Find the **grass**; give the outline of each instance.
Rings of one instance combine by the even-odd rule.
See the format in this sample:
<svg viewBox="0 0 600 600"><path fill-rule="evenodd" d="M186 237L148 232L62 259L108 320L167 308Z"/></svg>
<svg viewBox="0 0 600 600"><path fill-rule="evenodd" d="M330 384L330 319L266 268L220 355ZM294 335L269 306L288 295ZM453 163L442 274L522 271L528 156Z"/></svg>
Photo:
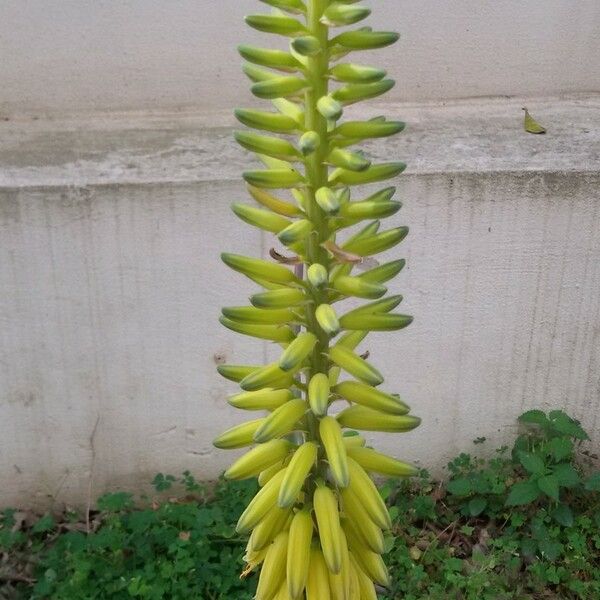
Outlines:
<svg viewBox="0 0 600 600"><path fill-rule="evenodd" d="M426 472L409 481L387 482L381 490L390 507L394 525L387 539L387 560L392 576L391 589L381 592L381 600L526 600L571 599L594 600L600 598L600 474L591 469L597 457L585 451L587 436L578 423L557 410L548 415L533 410L520 418L523 431L511 447L497 449L489 459L477 458L477 453L460 455L449 464L445 482L433 481ZM157 496L136 499L126 491L102 496L88 526L83 515L75 513L35 515L12 509L0 512L0 599L160 599L251 600L255 586L255 576L239 580L245 541L235 533L235 521L256 490L254 482L218 483L215 487L198 484L189 472L178 479L160 474L153 481Z"/></svg>

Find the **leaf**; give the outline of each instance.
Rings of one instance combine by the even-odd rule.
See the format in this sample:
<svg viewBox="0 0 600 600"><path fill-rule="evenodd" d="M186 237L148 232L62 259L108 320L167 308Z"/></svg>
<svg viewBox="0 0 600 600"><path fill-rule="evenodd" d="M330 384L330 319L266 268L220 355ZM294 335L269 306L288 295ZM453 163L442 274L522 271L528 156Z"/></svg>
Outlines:
<svg viewBox="0 0 600 600"><path fill-rule="evenodd" d="M537 516L531 519L530 520L530 527L531 533L534 539L538 541L544 540L550 537L550 532L546 524L546 519L540 516Z"/></svg>
<svg viewBox="0 0 600 600"><path fill-rule="evenodd" d="M559 504L551 513L556 522L566 527L571 527L574 522L574 518L573 513L571 509L568 505L564 504Z"/></svg>
<svg viewBox="0 0 600 600"><path fill-rule="evenodd" d="M542 458L532 453L528 452L521 451L518 455L519 461L524 468L530 473L536 475L541 475L545 472L546 468L545 464Z"/></svg>
<svg viewBox="0 0 600 600"><path fill-rule="evenodd" d="M521 540L521 553L526 557L530 558L534 558L536 554L537 550L537 544L535 540L528 538Z"/></svg>
<svg viewBox="0 0 600 600"><path fill-rule="evenodd" d="M571 440L567 438L563 437L557 437L552 439L548 442L546 446L547 450L552 456L556 461L560 461L570 456L573 450L573 444Z"/></svg>
<svg viewBox="0 0 600 600"><path fill-rule="evenodd" d="M175 481L175 477L171 475L166 475L159 473L153 478L152 484L156 491L159 492L165 491L170 489Z"/></svg>
<svg viewBox="0 0 600 600"><path fill-rule="evenodd" d="M447 571L459 573L463 570L464 565L463 564L463 560L458 558L447 558L444 562L444 567Z"/></svg>
<svg viewBox="0 0 600 600"><path fill-rule="evenodd" d="M529 435L519 435L515 441L511 453L513 458L515 462L518 461L518 456L521 451L528 451L529 447Z"/></svg>
<svg viewBox="0 0 600 600"><path fill-rule="evenodd" d="M548 539L546 539L539 542L538 545L539 549L544 557L545 558L550 561L554 561L559 557L562 552L563 548L562 544Z"/></svg>
<svg viewBox="0 0 600 600"><path fill-rule="evenodd" d="M549 425L549 421L544 412L540 410L532 410L526 412L521 415L518 419L521 423L529 424L533 424L543 426Z"/></svg>
<svg viewBox="0 0 600 600"><path fill-rule="evenodd" d="M46 515L38 520L35 524L32 529L33 533L43 533L52 530L56 524L54 518L50 515Z"/></svg>
<svg viewBox="0 0 600 600"><path fill-rule="evenodd" d="M558 482L561 487L572 487L580 483L581 479L580 475L572 465L568 463L561 463L553 468L552 471L553 475L557 478Z"/></svg>
<svg viewBox="0 0 600 600"><path fill-rule="evenodd" d="M587 440L590 438L577 421L576 421L560 410L550 411L549 416L553 428L558 432L581 440Z"/></svg>
<svg viewBox="0 0 600 600"><path fill-rule="evenodd" d="M384 536L384 553L387 553L391 551L394 545L395 541L395 539L393 535L387 534L385 535Z"/></svg>
<svg viewBox="0 0 600 600"><path fill-rule="evenodd" d="M547 475L549 476L540 477L537 482L539 489L555 501L559 501L559 481L555 475Z"/></svg>
<svg viewBox="0 0 600 600"><path fill-rule="evenodd" d="M524 123L524 128L526 132L536 134L546 134L546 129L532 118L527 109L528 108L522 108L525 112Z"/></svg>
<svg viewBox="0 0 600 600"><path fill-rule="evenodd" d="M143 511L137 511L130 514L128 521L128 525L133 533L141 534L147 531L153 525L158 522L157 511L145 510Z"/></svg>
<svg viewBox="0 0 600 600"><path fill-rule="evenodd" d="M400 510L398 506L393 506L389 508L389 512L392 522L395 522L398 518L400 514ZM383 493L382 496L383 498Z"/></svg>
<svg viewBox="0 0 600 600"><path fill-rule="evenodd" d="M435 502L431 496L417 496L414 500L413 505L415 512L415 516L420 519L426 519L430 520L436 518Z"/></svg>
<svg viewBox="0 0 600 600"><path fill-rule="evenodd" d="M451 480L447 485L447 490L452 494L456 496L461 497L467 496L473 492L473 488L470 480L462 478L464 479L459 479Z"/></svg>
<svg viewBox="0 0 600 600"><path fill-rule="evenodd" d="M119 492L115 493L109 493L102 496L98 499L97 504L98 509L102 511L115 512L121 511L133 507L133 495L125 492Z"/></svg>
<svg viewBox="0 0 600 600"><path fill-rule="evenodd" d="M600 492L600 471L592 474L587 480L585 484L585 489L588 491Z"/></svg>
<svg viewBox="0 0 600 600"><path fill-rule="evenodd" d="M487 500L480 496L479 496L470 500L468 504L469 514L473 517L480 515L484 511L487 506Z"/></svg>
<svg viewBox="0 0 600 600"><path fill-rule="evenodd" d="M537 483L533 480L528 480L526 481L517 483L513 485L507 498L506 505L511 506L516 506L528 504L534 502L539 497L540 493Z"/></svg>

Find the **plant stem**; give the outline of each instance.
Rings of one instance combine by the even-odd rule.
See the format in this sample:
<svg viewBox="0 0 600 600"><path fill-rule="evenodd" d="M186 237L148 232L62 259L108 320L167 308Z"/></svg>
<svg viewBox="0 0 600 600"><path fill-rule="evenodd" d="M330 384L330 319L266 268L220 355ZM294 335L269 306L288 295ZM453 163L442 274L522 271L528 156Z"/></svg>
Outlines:
<svg viewBox="0 0 600 600"><path fill-rule="evenodd" d="M306 129L317 133L320 139L319 147L307 158L305 175L308 183L306 191L306 206L307 216L314 225L314 230L308 238L307 256L309 265L320 263L329 271L330 263L328 253L321 245L329 236L328 226L326 216L315 200L315 191L327 184L328 170L325 160L329 153L327 121L317 110L317 101L328 93L328 82L327 73L329 65L328 46L328 28L319 21L324 11L324 0L308 0L307 25L311 35L319 40L321 51L308 59L308 75L310 79L310 87L305 96L305 113ZM307 311L307 328L317 336L318 340L313 353L308 376L308 380L317 373L328 373L329 336L319 327L315 314L316 308L321 304L327 302L327 291L308 285L313 301ZM313 414L308 416L309 431L313 440L319 441L318 420ZM323 466L317 468L317 477L324 472ZM317 464L322 465L321 455Z"/></svg>

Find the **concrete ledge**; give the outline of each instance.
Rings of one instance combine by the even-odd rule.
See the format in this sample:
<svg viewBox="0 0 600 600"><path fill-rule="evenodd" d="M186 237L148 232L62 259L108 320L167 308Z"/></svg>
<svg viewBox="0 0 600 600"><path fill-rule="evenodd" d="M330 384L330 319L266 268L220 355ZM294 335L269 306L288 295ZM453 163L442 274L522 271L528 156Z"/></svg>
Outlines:
<svg viewBox="0 0 600 600"><path fill-rule="evenodd" d="M229 113L197 113L153 114L145 113L84 116L75 119L47 121L0 121L0 187L84 186L106 184L240 180L240 172L249 165L249 156L232 141L231 130L236 123ZM561 171L597 172L600 168L600 95L547 99L486 99L427 105L379 104L365 112L355 109L348 113L358 117L368 117L380 114L406 121L409 125L404 133L389 140L364 145L375 160L404 159L409 163L408 174L461 172L534 171L546 172ZM528 134L522 129L523 105L528 105L538 119L548 127L548 134L539 136Z"/></svg>
<svg viewBox="0 0 600 600"><path fill-rule="evenodd" d="M213 450L210 442L218 430L243 420L224 400L236 387L215 374L215 362L259 363L277 352L272 346L237 336L217 325L220 306L244 303L253 286L223 268L217 256L222 249L264 256L272 242L248 227L240 236L239 223L226 208L231 199L245 197L239 174L248 158L231 143L230 118L222 115L144 115L47 122L3 122L0 127L0 505L45 506L55 502L85 503L90 485L94 496L117 485L140 489L158 471L176 473L189 467L198 477L215 477L235 455ZM373 334L366 343L390 390L398 391L424 420L424 426L411 434L370 436L390 453L435 469L480 435L497 445L514 434L514 418L527 407L564 408L583 421L597 445L600 435L600 157L600 99L592 97L557 100L528 100L528 106L549 129L547 136L532 136L521 131L521 100L495 100L436 106L379 106L375 111L405 118L410 129L391 143L371 146L374 156L407 158L411 169L397 180L404 208L389 224L409 224L412 233L393 255L407 257L408 266L390 289L405 296L405 311L416 316L414 325L394 337Z"/></svg>

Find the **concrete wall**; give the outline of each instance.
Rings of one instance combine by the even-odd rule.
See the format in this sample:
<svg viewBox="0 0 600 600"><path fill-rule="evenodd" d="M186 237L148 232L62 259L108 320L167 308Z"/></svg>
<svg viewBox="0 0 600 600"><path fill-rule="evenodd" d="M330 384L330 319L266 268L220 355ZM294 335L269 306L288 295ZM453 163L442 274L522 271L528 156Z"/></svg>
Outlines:
<svg viewBox="0 0 600 600"><path fill-rule="evenodd" d="M236 387L216 375L216 362L262 362L275 348L232 334L216 324L220 306L243 303L253 288L218 262L220 250L265 255L270 242L237 223L226 207L245 195L239 177L249 158L232 143L232 106L253 103L234 47L241 41L268 44L272 41L244 26L242 15L265 8L255 0L0 0L0 505L79 504L116 485L138 490L158 471L177 473L188 468L201 478L216 477L236 453L215 452L210 441L219 430L243 418L225 403ZM600 5L597 0L499 1L374 1L373 26L402 31L402 43L364 58L367 63L385 66L399 82L386 101L353 113L364 118L382 113L408 121L408 130L395 140L367 145L367 152L379 161L396 155L411 165L398 182L405 207L394 221L410 225L412 233L396 254L408 258L408 267L393 285L417 320L409 329L395 336L375 335L365 344L389 381L425 420L422 428L404 436L379 435L376 443L396 455L436 469L478 435L498 444L512 438L516 415L530 407L563 407L582 420L597 444L600 437L600 135ZM525 102L550 131L544 137L523 132L521 107ZM467 101L453 99L498 96Z"/></svg>
<svg viewBox="0 0 600 600"><path fill-rule="evenodd" d="M216 323L221 305L241 305L254 287L221 265L217 255L223 250L264 256L271 242L244 226L227 210L229 202L245 197L238 173L248 162L247 156L232 143L228 117L211 117L213 128L206 128L206 115L0 124L0 504L85 503L87 497L117 486L139 489L158 471L178 473L187 467L199 477L215 477L236 454L214 450L210 442L218 431L243 419L225 400L237 387L216 375L216 362L253 363L274 355L275 347L230 333ZM411 225L411 234L393 255L407 257L409 266L390 288L405 295L405 311L416 316L414 325L399 334L375 334L364 346L385 375L390 389L398 390L425 422L412 434L373 436L378 445L394 454L435 469L478 436L487 436L492 444L509 440L515 433L515 417L528 407L563 408L582 420L597 444L600 438L600 149L600 97L571 99L536 102L536 112L551 129L546 136L532 136L521 130L521 101L468 102L426 107L384 106L390 117L404 116L411 126L403 136L368 148L376 160L391 155L409 159L411 166L397 181L404 208L391 222Z"/></svg>
<svg viewBox="0 0 600 600"><path fill-rule="evenodd" d="M277 44L277 38L256 33L244 26L243 15L266 9L256 0L0 0L0 116L66 114L78 111L200 108L204 109L227 108L250 99L234 46L243 41ZM489 2L478 0L388 0L373 2L373 25L402 32L403 42L382 53L371 53L364 60L386 67L399 81L391 100L416 101L478 96L541 95L600 90L600 3L596 0L505 0Z"/></svg>

